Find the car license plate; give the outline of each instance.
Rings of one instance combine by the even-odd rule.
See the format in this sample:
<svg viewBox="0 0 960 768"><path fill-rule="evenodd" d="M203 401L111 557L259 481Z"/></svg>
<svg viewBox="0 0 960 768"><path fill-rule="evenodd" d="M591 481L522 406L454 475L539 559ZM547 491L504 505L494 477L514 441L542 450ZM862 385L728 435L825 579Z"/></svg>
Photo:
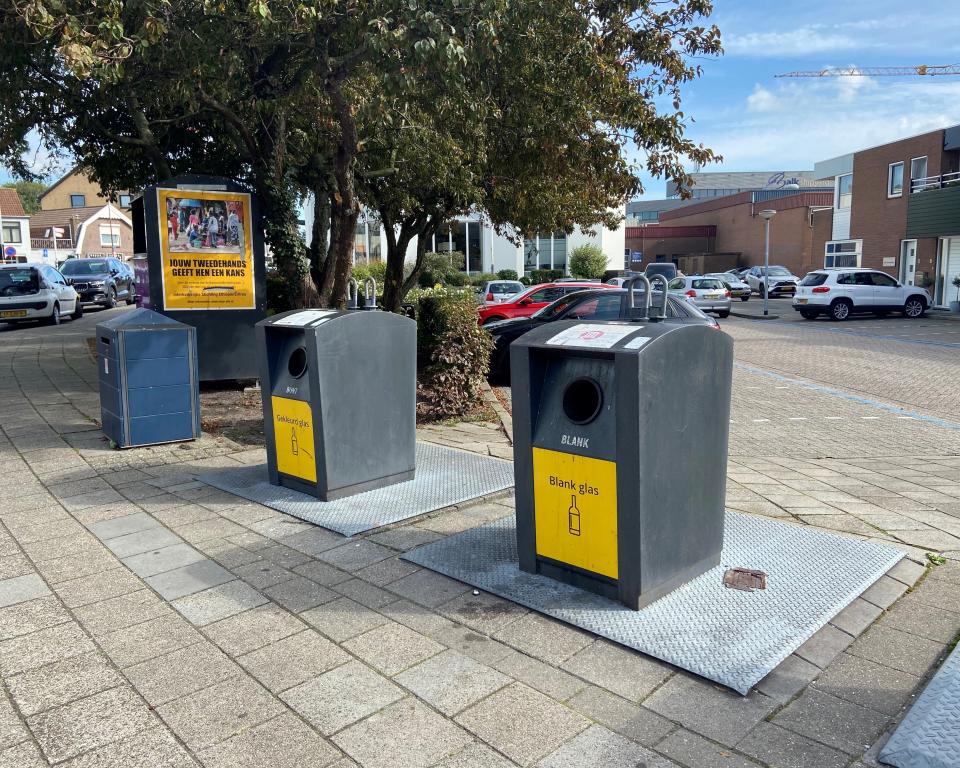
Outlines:
<svg viewBox="0 0 960 768"><path fill-rule="evenodd" d="M717 299L721 297L721 294L717 293L711 293L705 295L705 298L710 299Z"/></svg>
<svg viewBox="0 0 960 768"><path fill-rule="evenodd" d="M5 311L0 311L0 318L12 318L27 317L27 310L7 310Z"/></svg>
<svg viewBox="0 0 960 768"><path fill-rule="evenodd" d="M808 303L808 299L804 298L798 298L797 301L798 304L806 304Z"/></svg>

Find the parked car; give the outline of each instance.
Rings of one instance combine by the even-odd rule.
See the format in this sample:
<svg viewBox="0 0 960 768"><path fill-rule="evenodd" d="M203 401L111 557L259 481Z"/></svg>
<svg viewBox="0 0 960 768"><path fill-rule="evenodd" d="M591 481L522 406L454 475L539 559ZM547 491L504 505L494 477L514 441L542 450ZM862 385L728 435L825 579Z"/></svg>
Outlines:
<svg viewBox="0 0 960 768"><path fill-rule="evenodd" d="M669 281L675 279L679 274L676 265L671 262L656 262L648 264L644 271L644 273L648 279L658 274L663 276Z"/></svg>
<svg viewBox="0 0 960 768"><path fill-rule="evenodd" d="M729 316L731 309L731 292L721 280L716 278L700 276L677 277L669 283L669 290L676 295L682 296L703 312L714 312L723 319Z"/></svg>
<svg viewBox="0 0 960 768"><path fill-rule="evenodd" d="M525 290L526 287L520 281L508 280L498 280L494 281L488 281L481 291L481 302L485 305L490 305L502 303L517 294Z"/></svg>
<svg viewBox="0 0 960 768"><path fill-rule="evenodd" d="M557 282L542 284L530 287L520 294L515 295L505 302L480 308L478 320L481 325L506 319L530 316L543 307L568 294L590 288L614 289L614 286L608 286L604 284L580 281L578 282Z"/></svg>
<svg viewBox="0 0 960 768"><path fill-rule="evenodd" d="M58 270L45 264L23 263L19 264L0 265L0 321L10 323L38 320L47 324L58 325L62 317L67 316L77 319L82 316L83 308L75 290Z"/></svg>
<svg viewBox="0 0 960 768"><path fill-rule="evenodd" d="M107 257L105 258L79 258L69 259L61 265L61 271L68 281L76 290L83 304L95 304L108 308L114 308L120 299L133 305L136 291L133 270L117 258Z"/></svg>
<svg viewBox="0 0 960 768"><path fill-rule="evenodd" d="M898 280L883 272L865 268L832 268L818 270L808 273L801 282L793 301L793 308L805 318L811 320L822 314L833 320L845 320L853 314L870 313L882 316L892 312L899 312L910 319L922 317L932 302L929 294L925 289L915 286L901 284Z"/></svg>
<svg viewBox="0 0 960 768"><path fill-rule="evenodd" d="M768 289L769 282L769 297L784 296L793 296L799 283L800 279L794 275L783 266L769 266L767 275L764 271L764 267L754 266L747 271L745 279L752 291L756 291L762 298Z"/></svg>
<svg viewBox="0 0 960 768"><path fill-rule="evenodd" d="M704 276L721 280L731 292L731 298L736 299L738 298L744 302L748 301L752 292L749 285L741 279L737 273L732 271L721 273L709 273Z"/></svg>
<svg viewBox="0 0 960 768"><path fill-rule="evenodd" d="M596 286L592 289L579 291L560 298L527 318L519 318L490 323L483 327L493 335L495 347L491 355L490 378L496 381L505 381L509 379L509 346L516 339L541 324L561 320L626 320L637 316L638 308L630 312L626 289L599 290ZM680 323L703 323L719 329L718 323L682 299L668 293L665 322ZM659 307L663 295L662 291L653 290L653 303ZM644 291L635 291L635 306L642 304Z"/></svg>

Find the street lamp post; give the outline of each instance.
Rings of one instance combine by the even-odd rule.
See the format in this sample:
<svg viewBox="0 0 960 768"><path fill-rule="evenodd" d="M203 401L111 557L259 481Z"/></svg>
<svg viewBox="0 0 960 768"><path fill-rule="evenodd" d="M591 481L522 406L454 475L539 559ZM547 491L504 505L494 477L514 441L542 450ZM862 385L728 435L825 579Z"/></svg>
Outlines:
<svg viewBox="0 0 960 768"><path fill-rule="evenodd" d="M763 286L763 315L768 317L769 277L769 245L770 221L776 214L776 210L770 209L766 209L759 212L759 216L765 220L765 242L764 259Z"/></svg>

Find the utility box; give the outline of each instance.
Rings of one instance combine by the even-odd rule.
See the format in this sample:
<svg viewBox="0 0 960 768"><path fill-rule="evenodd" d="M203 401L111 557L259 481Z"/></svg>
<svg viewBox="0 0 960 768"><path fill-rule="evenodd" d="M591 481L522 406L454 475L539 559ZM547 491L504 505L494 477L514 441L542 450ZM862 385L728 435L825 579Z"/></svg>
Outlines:
<svg viewBox="0 0 960 768"><path fill-rule="evenodd" d="M415 471L416 385L416 322L396 314L378 311L294 310L257 323L265 431L270 483L313 495L325 502L412 479Z"/></svg>
<svg viewBox="0 0 960 768"><path fill-rule="evenodd" d="M138 308L96 325L102 429L105 435L122 448L196 439L201 433L196 333L194 328L147 309Z"/></svg>
<svg viewBox="0 0 960 768"><path fill-rule="evenodd" d="M512 342L511 358L518 559L521 570L537 573L616 599L638 610L718 564L722 547L733 345L731 337L711 326L649 320L614 323L567 321L545 324Z"/></svg>

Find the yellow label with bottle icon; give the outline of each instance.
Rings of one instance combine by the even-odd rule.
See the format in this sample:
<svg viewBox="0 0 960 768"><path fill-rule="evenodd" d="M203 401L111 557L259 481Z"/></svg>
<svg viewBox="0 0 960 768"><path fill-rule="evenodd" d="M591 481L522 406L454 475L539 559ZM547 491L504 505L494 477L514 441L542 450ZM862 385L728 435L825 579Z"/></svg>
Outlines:
<svg viewBox="0 0 960 768"><path fill-rule="evenodd" d="M311 406L309 402L280 397L272 396L273 426L278 472L312 482L317 480Z"/></svg>
<svg viewBox="0 0 960 768"><path fill-rule="evenodd" d="M614 579L618 578L618 558L616 466L614 462L534 447L533 452L534 503L537 554L567 564Z"/></svg>

